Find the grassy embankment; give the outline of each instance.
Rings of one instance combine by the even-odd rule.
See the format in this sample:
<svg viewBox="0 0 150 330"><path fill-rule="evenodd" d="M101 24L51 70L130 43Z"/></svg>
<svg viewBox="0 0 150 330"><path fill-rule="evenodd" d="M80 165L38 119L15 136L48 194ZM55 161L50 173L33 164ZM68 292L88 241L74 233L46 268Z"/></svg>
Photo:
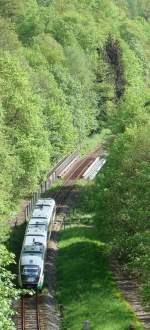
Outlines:
<svg viewBox="0 0 150 330"><path fill-rule="evenodd" d="M90 330L126 330L135 327L136 330L142 330L143 328L139 323L127 302L124 299L118 289L109 268L107 260L107 255L109 248L109 244L99 240L95 227L92 226L94 217L93 206L88 204L90 190L88 184L78 183L81 190L73 209L67 220L71 225L61 232L59 244L59 252L57 261L58 265L58 288L57 295L59 303L64 305L64 314L63 329L72 330L78 330L83 328L83 323L86 319L90 321ZM105 235L105 228L102 229ZM75 224L79 222L79 226Z"/></svg>

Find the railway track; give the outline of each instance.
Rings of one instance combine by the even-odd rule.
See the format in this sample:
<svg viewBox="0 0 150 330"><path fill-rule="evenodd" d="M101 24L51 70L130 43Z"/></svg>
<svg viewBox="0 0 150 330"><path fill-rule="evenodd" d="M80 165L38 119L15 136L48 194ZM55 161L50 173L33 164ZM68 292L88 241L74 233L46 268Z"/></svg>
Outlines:
<svg viewBox="0 0 150 330"><path fill-rule="evenodd" d="M65 181L62 187L52 197L55 199L57 208L56 218L53 227L53 232L50 240L48 246L47 260L45 265L47 274L50 274L48 284L48 294L44 295L37 293L31 297L28 296L22 297L18 303L17 312L17 321L16 319L17 330L36 330L59 329L59 321L57 316L58 312L56 310L54 306L56 306L54 285L55 279L55 266L57 250L57 234L60 230L63 224L63 220L66 214L68 209L67 205L67 200L73 188L74 181L81 177L83 173L91 163L93 159L93 154L92 154L77 162L68 173L64 176ZM40 301L44 299L47 300L49 296L50 300L47 305L47 311L45 305ZM49 323L49 326L46 324Z"/></svg>
<svg viewBox="0 0 150 330"><path fill-rule="evenodd" d="M40 295L41 294L37 293L36 294L31 297L32 296L26 296L21 298L18 304L17 311L18 316L17 317L17 330L42 330L47 328L45 322L42 321L44 321L40 315ZM56 220L54 223L53 228L53 232L58 232L60 229L63 223L63 216L58 215L60 212L65 213L65 210L63 210L63 204L67 198L71 190L71 186L67 186L63 187L56 193L54 197L56 201L57 209L57 213ZM41 311L41 316L42 314L42 309Z"/></svg>
<svg viewBox="0 0 150 330"><path fill-rule="evenodd" d="M20 300L18 308L18 320L17 329L20 330L40 330L40 314L38 300L39 299L38 294L33 295L35 296L29 297L22 297Z"/></svg>
<svg viewBox="0 0 150 330"><path fill-rule="evenodd" d="M40 303L40 298L41 294L37 293L35 295L22 297L18 303L17 310L17 330L43 330L47 329L46 323L42 316L43 312L43 308ZM66 212L64 208L64 204L72 188L68 183L70 181L66 180L66 185L61 188L60 189L55 195L54 197L56 201L57 208L57 212L56 221L54 222L53 229L53 234L59 231L63 223L63 219L64 215ZM54 234L53 235L53 239L55 242L54 235ZM50 272L53 272L52 268ZM52 326L51 329L55 329ZM53 257L52 254L51 252L51 256ZM49 243L52 244L52 242ZM40 312L41 309L41 314Z"/></svg>

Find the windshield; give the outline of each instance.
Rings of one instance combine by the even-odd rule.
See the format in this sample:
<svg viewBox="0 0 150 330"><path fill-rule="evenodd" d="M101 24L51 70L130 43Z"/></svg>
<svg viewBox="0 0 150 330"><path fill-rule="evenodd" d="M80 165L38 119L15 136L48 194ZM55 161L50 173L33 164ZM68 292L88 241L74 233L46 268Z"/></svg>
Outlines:
<svg viewBox="0 0 150 330"><path fill-rule="evenodd" d="M38 273L38 268L28 268L24 267L23 270L22 274L25 275L37 275Z"/></svg>
<svg viewBox="0 0 150 330"><path fill-rule="evenodd" d="M35 266L25 265L27 266L22 266L21 269L21 273L23 282L31 282L29 281L36 283L38 282L40 274L40 270L39 266Z"/></svg>

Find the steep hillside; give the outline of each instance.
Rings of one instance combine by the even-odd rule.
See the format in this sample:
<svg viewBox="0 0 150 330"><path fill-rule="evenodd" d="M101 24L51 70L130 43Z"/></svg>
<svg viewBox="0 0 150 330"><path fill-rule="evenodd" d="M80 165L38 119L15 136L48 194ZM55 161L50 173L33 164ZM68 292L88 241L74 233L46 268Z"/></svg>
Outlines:
<svg viewBox="0 0 150 330"><path fill-rule="evenodd" d="M95 132L99 132L104 128L109 128L116 140L110 161L110 169L116 174L110 179L110 172L105 174L104 180L110 180L111 194L120 193L119 210L115 211L114 216L119 218L122 211L122 200L136 200L134 207L137 213L132 215L134 220L145 221L145 210L147 210L148 190L145 177L148 173L149 145L146 137L149 131L149 108L150 104L149 93L150 60L149 43L150 27L149 23L150 15L150 8L149 1L111 0L73 0L56 1L46 0L0 0L0 85L1 89L0 100L0 148L1 152L0 173L0 209L3 221L13 208L18 198L35 190L38 184L44 177L49 167L65 154L80 145L84 138ZM122 186L120 178L126 183L123 191L115 186L117 181ZM133 185L126 180L128 174L135 179ZM5 316L3 321L6 329L12 329L5 320L9 317ZM3 251L1 263L5 263L5 252ZM142 206L136 207L140 197ZM139 189L143 189L144 193L140 195ZM4 239L2 229L0 235ZM133 159L130 164L127 159ZM99 181L98 177L97 185L99 188ZM129 196L126 195L129 188ZM146 233L150 230L146 227Z"/></svg>
<svg viewBox="0 0 150 330"><path fill-rule="evenodd" d="M1 38L0 43L1 49L0 53L1 115L1 139L2 149L1 176L3 191L1 207L2 211L6 208L7 198L13 198L22 193L32 191L52 163L73 148L92 132L99 130L104 126L109 126L116 132L123 131L128 124L135 121L136 113L144 113L141 120L145 118L148 105L149 55L149 33L148 14L146 1L141 5L139 1L134 2L134 9L131 1L64 1L6 0L0 2L0 24ZM3 163L8 164L4 171ZM10 163L13 163L13 172L11 168ZM7 176L7 186L5 181Z"/></svg>

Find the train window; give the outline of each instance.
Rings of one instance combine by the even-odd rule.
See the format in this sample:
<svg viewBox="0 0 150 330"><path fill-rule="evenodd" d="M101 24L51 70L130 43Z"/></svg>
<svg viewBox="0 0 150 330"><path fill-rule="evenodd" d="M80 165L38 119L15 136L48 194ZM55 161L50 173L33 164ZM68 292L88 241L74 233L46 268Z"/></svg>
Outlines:
<svg viewBox="0 0 150 330"><path fill-rule="evenodd" d="M35 232L34 235L37 237L45 237L45 231L42 235L42 233L40 234ZM26 236L29 236L27 237L32 236L33 236L33 233L29 234L27 232ZM34 244L40 244L38 243L33 241Z"/></svg>
<svg viewBox="0 0 150 330"><path fill-rule="evenodd" d="M42 215L37 217L35 216L32 218L30 219L47 219L47 216L44 216Z"/></svg>
<svg viewBox="0 0 150 330"><path fill-rule="evenodd" d="M31 229L36 228L40 227L40 229L43 228L43 231L46 227L46 225L42 223L36 223L34 224L30 224L29 223L28 228L33 228Z"/></svg>
<svg viewBox="0 0 150 330"><path fill-rule="evenodd" d="M24 282L28 281L27 282L31 279L35 280L34 281L38 280L38 279L40 275L40 267L38 266L33 266L35 265L29 266L31 265L28 265L20 267L22 268L21 271L23 283Z"/></svg>
<svg viewBox="0 0 150 330"><path fill-rule="evenodd" d="M36 273L39 271L36 269L32 269L34 268L30 269L26 268L27 269L24 268L23 272L24 276L26 274L30 274L33 273L31 274Z"/></svg>
<svg viewBox="0 0 150 330"><path fill-rule="evenodd" d="M37 204L35 208L49 207L52 205L49 204Z"/></svg>
<svg viewBox="0 0 150 330"><path fill-rule="evenodd" d="M34 243L36 244L29 246L31 245L25 246L24 245L23 252L24 253L28 253L26 254L33 253L43 253L44 249L44 247L41 243L41 245Z"/></svg>

